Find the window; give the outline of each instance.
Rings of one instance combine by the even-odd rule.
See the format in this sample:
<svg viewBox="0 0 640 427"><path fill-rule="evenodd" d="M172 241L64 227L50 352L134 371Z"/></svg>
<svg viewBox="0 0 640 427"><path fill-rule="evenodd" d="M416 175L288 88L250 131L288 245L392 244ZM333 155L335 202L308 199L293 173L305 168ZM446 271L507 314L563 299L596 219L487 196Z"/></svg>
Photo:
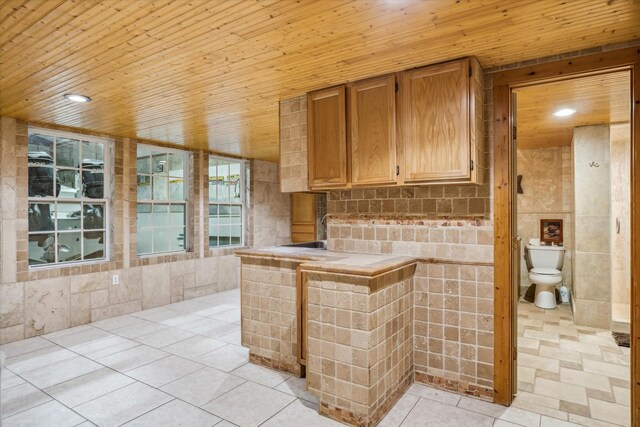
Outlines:
<svg viewBox="0 0 640 427"><path fill-rule="evenodd" d="M243 245L244 215L244 181L243 177L244 165L242 160L229 159L213 156L209 156L209 247L215 247Z"/></svg>
<svg viewBox="0 0 640 427"><path fill-rule="evenodd" d="M64 264L72 262L103 260L107 259L108 235L106 228L108 222L108 168L106 150L108 145L106 141L85 136L38 129L30 129L28 139L28 250L30 266Z"/></svg>
<svg viewBox="0 0 640 427"><path fill-rule="evenodd" d="M186 247L186 208L187 188L184 177L188 177L186 152L150 146L138 145L137 152L137 254L141 255L180 251L184 251Z"/></svg>

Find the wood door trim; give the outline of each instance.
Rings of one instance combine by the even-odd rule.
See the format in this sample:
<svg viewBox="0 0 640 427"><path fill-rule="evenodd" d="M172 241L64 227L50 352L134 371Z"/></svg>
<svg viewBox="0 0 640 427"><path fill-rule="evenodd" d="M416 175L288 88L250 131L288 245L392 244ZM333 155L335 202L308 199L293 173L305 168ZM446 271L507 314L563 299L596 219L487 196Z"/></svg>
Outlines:
<svg viewBox="0 0 640 427"><path fill-rule="evenodd" d="M509 135L510 129L510 93L512 87L569 78L618 68L631 70L632 87L631 154L632 159L631 172L631 369L631 425L636 425L640 420L640 328L640 259L640 49L634 47L535 65L493 74L493 118L494 194L494 332L494 402L509 406L513 399L511 385L512 373L511 363L513 352L511 318L514 314L511 308L512 289L511 285L512 243L510 211L511 207L510 194L514 176L513 165L509 155L513 149Z"/></svg>

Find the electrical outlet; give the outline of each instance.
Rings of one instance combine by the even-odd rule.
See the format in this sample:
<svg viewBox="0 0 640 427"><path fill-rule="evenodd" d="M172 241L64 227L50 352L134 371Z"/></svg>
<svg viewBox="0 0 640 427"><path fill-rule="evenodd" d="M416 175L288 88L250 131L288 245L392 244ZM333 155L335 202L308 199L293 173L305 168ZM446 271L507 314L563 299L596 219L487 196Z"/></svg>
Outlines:
<svg viewBox="0 0 640 427"><path fill-rule="evenodd" d="M112 276L112 285L118 285L120 284L119 275L120 274L116 274Z"/></svg>

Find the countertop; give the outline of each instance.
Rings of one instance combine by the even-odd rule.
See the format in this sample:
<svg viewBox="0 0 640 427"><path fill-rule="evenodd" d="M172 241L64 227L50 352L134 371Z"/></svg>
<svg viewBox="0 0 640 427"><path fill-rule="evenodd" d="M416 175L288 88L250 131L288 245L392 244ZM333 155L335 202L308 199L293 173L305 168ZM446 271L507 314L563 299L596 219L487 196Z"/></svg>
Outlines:
<svg viewBox="0 0 640 427"><path fill-rule="evenodd" d="M392 255L364 254L335 252L319 249L279 246L272 246L263 248L235 250L235 255L242 257L248 257L274 259L288 261L300 262L303 271L319 271L360 276L373 277L417 262L419 259L415 257Z"/></svg>

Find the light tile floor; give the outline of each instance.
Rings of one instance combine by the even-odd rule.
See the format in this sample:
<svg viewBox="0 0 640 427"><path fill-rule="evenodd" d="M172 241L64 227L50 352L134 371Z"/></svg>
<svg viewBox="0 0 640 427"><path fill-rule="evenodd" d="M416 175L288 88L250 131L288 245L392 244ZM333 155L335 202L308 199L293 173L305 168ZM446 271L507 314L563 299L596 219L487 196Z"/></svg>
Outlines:
<svg viewBox="0 0 640 427"><path fill-rule="evenodd" d="M239 321L239 291L233 290L61 331L1 346L6 358L1 380L2 426L11 426L204 426L299 426L320 427L341 425L317 414L317 398L305 391L305 380L247 363L247 350L240 346ZM414 384L381 422L380 426L499 426L569 426L570 409L578 406L560 406L561 399L530 393L549 407L542 412L534 405L532 412L516 405L508 408L424 386ZM586 359L595 364L584 364L584 376L570 377L578 384L619 361L629 360L622 352L604 351L599 334L588 334L591 341L567 340L593 349ZM608 392L593 387L585 391L592 414L608 413L610 409L604 393L618 404L628 403L628 383L618 378L624 373L611 368L611 388ZM541 338L530 337L524 343L539 351L542 346L557 350L565 339L563 334L554 341L549 334L552 345L540 345ZM561 372L546 371L539 378L556 382ZM553 334L540 323L527 329L531 332ZM570 419L587 426L597 425L586 418ZM578 394L565 402L578 401L584 403L584 395ZM533 312L529 321L540 321ZM518 397L518 401L527 402L532 400ZM563 362L558 362L558 370L564 368Z"/></svg>
<svg viewBox="0 0 640 427"><path fill-rule="evenodd" d="M628 426L630 422L630 366L630 349L617 346L611 335L611 331L574 325L570 305L562 305L552 310L543 310L530 303L521 301L518 308L518 394L512 406L532 411L547 416L588 426L606 426L617 425Z"/></svg>

